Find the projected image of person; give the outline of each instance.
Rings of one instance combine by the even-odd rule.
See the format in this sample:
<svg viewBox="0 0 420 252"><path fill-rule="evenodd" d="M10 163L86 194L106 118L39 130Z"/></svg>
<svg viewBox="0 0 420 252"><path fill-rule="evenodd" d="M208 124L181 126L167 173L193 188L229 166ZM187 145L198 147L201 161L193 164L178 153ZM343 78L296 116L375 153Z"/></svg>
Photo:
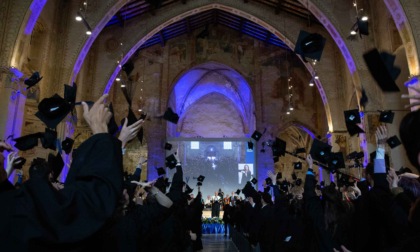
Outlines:
<svg viewBox="0 0 420 252"><path fill-rule="evenodd" d="M243 186L245 186L248 181L250 181L250 180L252 176L252 169L249 164L239 164L239 184ZM252 164L251 165L252 167Z"/></svg>

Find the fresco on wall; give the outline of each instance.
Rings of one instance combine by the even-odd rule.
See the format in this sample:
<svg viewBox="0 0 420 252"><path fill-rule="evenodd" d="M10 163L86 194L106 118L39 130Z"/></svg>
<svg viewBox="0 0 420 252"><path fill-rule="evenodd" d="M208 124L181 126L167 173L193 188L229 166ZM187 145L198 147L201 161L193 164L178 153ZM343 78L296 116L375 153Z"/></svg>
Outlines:
<svg viewBox="0 0 420 252"><path fill-rule="evenodd" d="M200 36L200 32L196 38L195 49L195 53L198 61L201 62L212 60L225 56L227 60L237 63L246 64L250 64L253 62L254 52L254 39L246 36L238 36L238 32L234 32L224 27L216 26L209 26L209 36Z"/></svg>

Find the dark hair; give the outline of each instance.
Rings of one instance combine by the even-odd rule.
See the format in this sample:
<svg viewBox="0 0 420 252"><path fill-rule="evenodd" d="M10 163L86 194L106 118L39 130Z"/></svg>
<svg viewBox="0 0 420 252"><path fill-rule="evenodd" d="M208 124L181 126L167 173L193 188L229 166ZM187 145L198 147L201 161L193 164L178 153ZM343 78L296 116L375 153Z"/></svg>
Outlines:
<svg viewBox="0 0 420 252"><path fill-rule="evenodd" d="M344 207L341 200L340 193L336 190L334 186L328 185L330 186L326 186L322 192L324 205L324 212L325 230L329 231L332 235L334 235L337 229L338 224L338 220L340 216L344 211Z"/></svg>
<svg viewBox="0 0 420 252"><path fill-rule="evenodd" d="M50 169L46 160L41 158L35 158L32 162L30 167L29 170L29 177L30 179L37 178L47 178L51 170Z"/></svg>
<svg viewBox="0 0 420 252"><path fill-rule="evenodd" d="M420 152L420 131L418 130L420 127L420 110L408 113L402 120L400 125L399 132L401 140L405 148L408 158L413 166L420 170L420 165L418 161L418 155Z"/></svg>
<svg viewBox="0 0 420 252"><path fill-rule="evenodd" d="M417 179L404 177L401 177L397 185L403 188L406 195L413 201L417 200L415 199L419 197L420 197L420 183Z"/></svg>

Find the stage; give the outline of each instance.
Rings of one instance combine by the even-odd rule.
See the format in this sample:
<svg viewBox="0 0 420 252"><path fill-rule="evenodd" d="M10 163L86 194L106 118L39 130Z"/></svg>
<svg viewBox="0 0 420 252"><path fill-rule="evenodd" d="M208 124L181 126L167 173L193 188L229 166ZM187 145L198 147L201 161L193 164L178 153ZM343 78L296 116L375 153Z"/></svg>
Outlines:
<svg viewBox="0 0 420 252"><path fill-rule="evenodd" d="M211 209L207 208L203 210L202 218L209 218L213 217L211 215ZM219 218L222 218L223 216L224 211L221 210L219 216Z"/></svg>

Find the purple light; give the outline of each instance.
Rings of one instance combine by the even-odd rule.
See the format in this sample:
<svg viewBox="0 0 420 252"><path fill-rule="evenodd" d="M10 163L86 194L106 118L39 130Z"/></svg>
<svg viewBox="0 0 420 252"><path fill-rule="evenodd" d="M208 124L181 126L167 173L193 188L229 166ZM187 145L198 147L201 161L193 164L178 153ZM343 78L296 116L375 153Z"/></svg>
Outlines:
<svg viewBox="0 0 420 252"><path fill-rule="evenodd" d="M8 106L8 113L6 127L4 134L4 139L8 139L6 138L11 135L14 137L17 137L21 135L21 132L23 123L24 109L25 105L26 97L19 92L13 90L10 94L10 98ZM14 183L14 175L13 173L9 180L12 183Z"/></svg>
<svg viewBox="0 0 420 252"><path fill-rule="evenodd" d="M302 125L298 124L293 125L301 129L307 133L312 139L315 139L316 137L314 133L306 127Z"/></svg>
<svg viewBox="0 0 420 252"><path fill-rule="evenodd" d="M407 87L414 86L418 84L419 84L419 77L417 76L413 76L415 77L412 77L409 81L405 82L405 86Z"/></svg>
<svg viewBox="0 0 420 252"><path fill-rule="evenodd" d="M47 0L33 0L33 1L29 8L31 11L31 13L24 31L25 35L27 35L31 34L34 27L38 18L42 11L45 4L46 4Z"/></svg>
<svg viewBox="0 0 420 252"><path fill-rule="evenodd" d="M323 173L322 175L323 171L322 167L319 167L319 181L323 181Z"/></svg>
<svg viewBox="0 0 420 252"><path fill-rule="evenodd" d="M330 173L330 182L334 182L334 174L332 173Z"/></svg>

